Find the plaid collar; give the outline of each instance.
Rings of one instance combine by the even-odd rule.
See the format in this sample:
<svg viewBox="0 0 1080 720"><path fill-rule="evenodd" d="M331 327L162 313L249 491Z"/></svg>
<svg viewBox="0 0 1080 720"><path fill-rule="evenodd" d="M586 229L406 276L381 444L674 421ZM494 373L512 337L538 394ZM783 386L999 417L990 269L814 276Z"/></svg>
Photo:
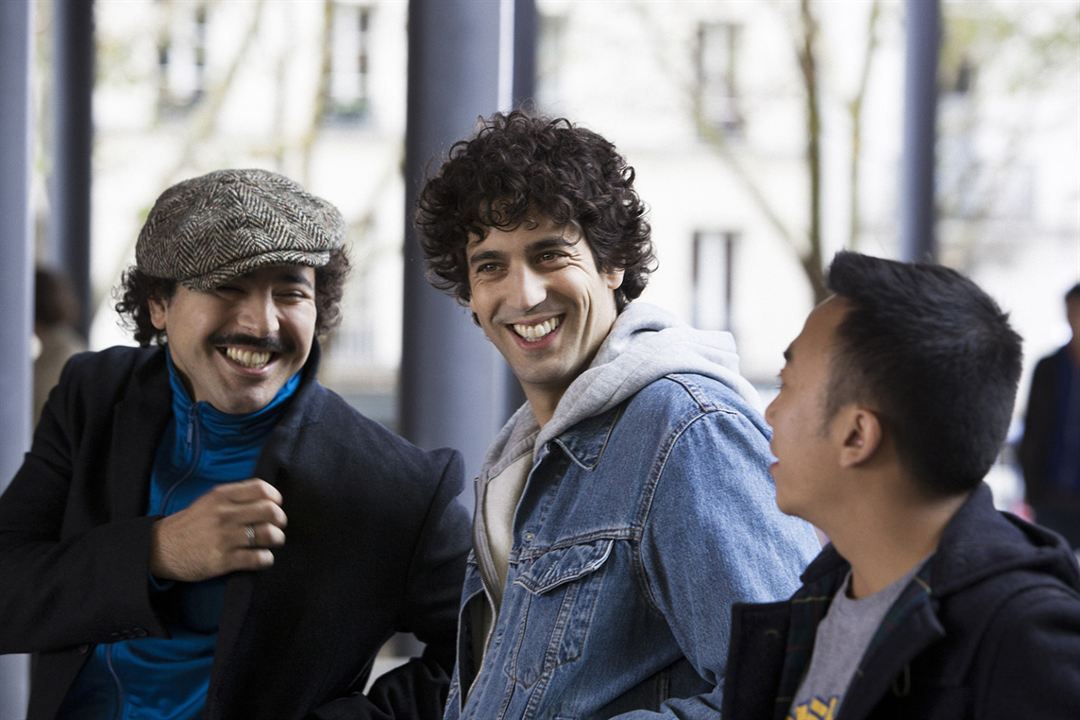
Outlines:
<svg viewBox="0 0 1080 720"><path fill-rule="evenodd" d="M777 691L774 719L784 720L800 684L810 665L818 627L825 616L834 596L842 587L851 566L830 547L825 551L831 554L817 560L804 576L806 583L790 600L790 622L783 666ZM867 675L866 669L879 663L898 664L897 673L915 652L899 653L883 658L879 651L884 647L907 646L920 649L925 645L925 635L915 638L902 638L898 644L896 630L905 627L914 615L934 612L933 594L930 582L930 560L922 565L891 606L869 643L857 668L840 710L848 710L848 700ZM889 673L885 681L890 683L894 674Z"/></svg>

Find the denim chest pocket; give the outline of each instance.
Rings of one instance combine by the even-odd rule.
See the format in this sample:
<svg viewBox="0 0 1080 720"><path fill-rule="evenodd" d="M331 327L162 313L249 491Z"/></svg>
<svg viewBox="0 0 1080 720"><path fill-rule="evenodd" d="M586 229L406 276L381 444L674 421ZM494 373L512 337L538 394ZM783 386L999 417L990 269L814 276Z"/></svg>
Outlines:
<svg viewBox="0 0 1080 720"><path fill-rule="evenodd" d="M599 572L610 557L614 541L609 538L551 550L532 559L520 561L514 584L526 591L519 594L521 605L517 626L513 628L514 640L512 659L505 669L512 680L524 687L530 687L557 667L577 659L581 654L602 585L604 573Z"/></svg>

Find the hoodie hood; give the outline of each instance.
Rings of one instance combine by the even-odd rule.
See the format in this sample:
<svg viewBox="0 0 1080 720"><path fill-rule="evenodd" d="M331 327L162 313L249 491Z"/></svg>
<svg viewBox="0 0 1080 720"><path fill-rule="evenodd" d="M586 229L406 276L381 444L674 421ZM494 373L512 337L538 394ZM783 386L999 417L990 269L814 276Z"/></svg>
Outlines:
<svg viewBox="0 0 1080 720"><path fill-rule="evenodd" d="M966 590L989 578L1011 571L1028 571L1052 576L1080 592L1080 567L1073 552L1059 535L1044 528L1027 522L1007 512L999 512L993 505L992 493L988 485L981 482L945 527L938 548L929 561L929 581L934 596L942 597ZM830 543L802 574L802 583L809 585L832 573L847 571L847 563Z"/></svg>
<svg viewBox="0 0 1080 720"><path fill-rule="evenodd" d="M990 487L983 482L972 494L945 528L937 553L931 562L931 583L935 595L944 596L977 584L988 577L1015 570L1028 570L1053 576L1080 592L1080 567L1073 552L1059 535L1042 527L1027 522L1009 513L998 512L994 507Z"/></svg>
<svg viewBox="0 0 1080 720"><path fill-rule="evenodd" d="M654 381L670 374L691 373L715 379L738 393L752 407L760 410L761 401L754 387L739 374L737 353L733 336L726 332L698 330L678 321L673 315L653 305L637 301L627 306L617 319L590 366L573 381L562 396L550 421L540 429L527 402L518 409L500 431L485 457L483 476L496 474L531 445L535 453L548 442L585 419L604 413L620 404Z"/></svg>

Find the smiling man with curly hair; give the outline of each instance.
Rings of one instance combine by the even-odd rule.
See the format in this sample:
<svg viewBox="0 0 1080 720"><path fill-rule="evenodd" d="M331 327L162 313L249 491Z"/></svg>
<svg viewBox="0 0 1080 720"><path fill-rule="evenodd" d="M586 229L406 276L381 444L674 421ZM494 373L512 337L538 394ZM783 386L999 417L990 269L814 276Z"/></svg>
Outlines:
<svg viewBox="0 0 1080 720"><path fill-rule="evenodd" d="M460 455L448 449L423 452L362 415L318 382L319 336L335 326L347 270L344 219L336 208L278 173L257 169L226 169L182 181L167 189L153 205L136 245L136 264L126 272L116 307L140 344L75 355L46 402L29 454L0 500L0 652L35 652L28 720L123 718L186 720L197 718L362 718L434 720L441 715L453 665L457 608L469 540L467 512L456 500L462 484ZM422 656L379 676L364 695L378 649L396 631L412 633L426 645Z"/></svg>
<svg viewBox="0 0 1080 720"><path fill-rule="evenodd" d="M658 308L637 301L656 263L644 206L633 187L635 173L609 140L567 121L515 112L486 119L475 137L457 143L420 195L417 220L431 281L469 307L476 322L509 363L528 400L496 436L478 480L473 553L467 566L459 628L458 661L445 718L714 718L720 706L732 602L780 597L796 587L798 573L818 547L810 527L777 512L768 471L768 434L753 387L739 375L732 336L687 328Z"/></svg>

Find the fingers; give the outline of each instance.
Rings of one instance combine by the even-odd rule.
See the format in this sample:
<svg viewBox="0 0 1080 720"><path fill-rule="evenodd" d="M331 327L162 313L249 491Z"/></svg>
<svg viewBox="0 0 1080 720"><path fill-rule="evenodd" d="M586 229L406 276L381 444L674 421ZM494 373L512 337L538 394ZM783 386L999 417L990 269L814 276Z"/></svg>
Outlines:
<svg viewBox="0 0 1080 720"><path fill-rule="evenodd" d="M216 487L207 494L207 501L216 504L222 521L229 525L239 525L267 523L283 529L287 524L287 517L281 506L283 500L279 491L261 479L256 478L249 480L223 484Z"/></svg>
<svg viewBox="0 0 1080 720"><path fill-rule="evenodd" d="M237 532L236 547L243 549L253 549L279 547L285 544L285 534L281 528L275 524L265 523L249 523L240 526Z"/></svg>
<svg viewBox="0 0 1080 720"><path fill-rule="evenodd" d="M275 504L280 506L284 500L276 488L258 477L247 480L228 483L219 486L213 491L219 493L222 497L237 503L249 503L261 500L268 500Z"/></svg>
<svg viewBox="0 0 1080 720"><path fill-rule="evenodd" d="M287 517L283 509L278 505L268 500L261 500L243 504L235 504L224 511L222 516L223 522L237 526L266 524L282 529L287 526Z"/></svg>
<svg viewBox="0 0 1080 720"><path fill-rule="evenodd" d="M157 578L190 581L197 581L239 570L259 570L273 565L274 557L271 548L281 547L285 541L286 516L281 506L282 497L276 488L257 478L219 485L205 494L188 507L156 522L151 541L151 571Z"/></svg>
<svg viewBox="0 0 1080 720"><path fill-rule="evenodd" d="M244 547L236 549L230 556L228 564L230 571L251 571L264 569L270 567L274 564L274 556L271 550L263 548L252 549Z"/></svg>

